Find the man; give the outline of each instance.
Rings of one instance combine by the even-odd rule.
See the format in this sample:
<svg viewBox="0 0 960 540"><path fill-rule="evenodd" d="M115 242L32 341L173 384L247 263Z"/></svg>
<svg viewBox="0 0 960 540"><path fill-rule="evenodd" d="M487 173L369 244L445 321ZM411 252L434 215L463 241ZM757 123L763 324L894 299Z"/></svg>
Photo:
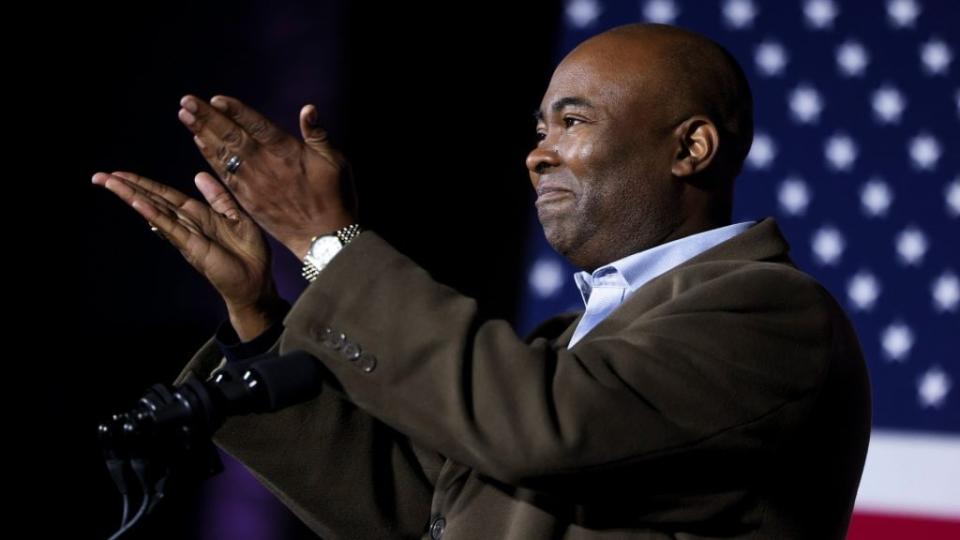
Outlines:
<svg viewBox="0 0 960 540"><path fill-rule="evenodd" d="M523 340L503 321L479 321L474 301L442 285L371 231L356 234L346 163L311 121L312 107L301 110L302 144L235 100L183 98L181 118L228 189L205 173L196 181L210 207L130 172L94 177L131 204L221 291L240 344L207 342L181 373L209 377L222 362L269 348L283 353L305 349L326 366L329 377L319 398L274 414L231 418L213 440L238 459L317 533L326 538L538 539L543 538L844 538L870 434L867 373L856 337L841 309L821 286L791 265L786 243L772 219L731 225L732 185L752 139L752 103L746 80L733 59L716 44L696 34L661 25L630 25L604 33L579 45L556 69L538 112L538 143L527 159L540 220L553 247L582 269L577 281L587 305L586 313L552 318ZM308 275L317 277L287 313L271 282L267 250L257 223L305 262ZM326 255L312 236L334 231L342 237Z"/></svg>

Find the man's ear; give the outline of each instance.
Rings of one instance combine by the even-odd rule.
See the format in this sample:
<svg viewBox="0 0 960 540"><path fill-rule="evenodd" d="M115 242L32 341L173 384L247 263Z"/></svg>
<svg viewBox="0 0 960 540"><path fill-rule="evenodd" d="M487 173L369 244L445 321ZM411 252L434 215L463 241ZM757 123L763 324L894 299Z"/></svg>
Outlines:
<svg viewBox="0 0 960 540"><path fill-rule="evenodd" d="M690 176L706 169L717 155L719 144L719 137L717 128L709 118L701 115L697 115L690 118L678 126L674 132L678 145L678 149L671 170L673 175L679 177Z"/></svg>

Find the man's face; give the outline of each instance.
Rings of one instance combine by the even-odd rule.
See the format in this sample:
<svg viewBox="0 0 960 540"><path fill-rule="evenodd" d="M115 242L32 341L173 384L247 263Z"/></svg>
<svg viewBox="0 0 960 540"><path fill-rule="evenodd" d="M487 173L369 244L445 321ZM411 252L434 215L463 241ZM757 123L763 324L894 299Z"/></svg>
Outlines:
<svg viewBox="0 0 960 540"><path fill-rule="evenodd" d="M555 71L540 107L537 124L538 144L526 160L532 184L538 195L536 202L538 216L550 244L577 266L589 270L633 252L658 244L668 235L679 219L677 186L670 173L674 150L671 132L674 127L665 106L665 89L655 71L656 62L642 60L645 50L624 52L617 42L592 40L569 55Z"/></svg>

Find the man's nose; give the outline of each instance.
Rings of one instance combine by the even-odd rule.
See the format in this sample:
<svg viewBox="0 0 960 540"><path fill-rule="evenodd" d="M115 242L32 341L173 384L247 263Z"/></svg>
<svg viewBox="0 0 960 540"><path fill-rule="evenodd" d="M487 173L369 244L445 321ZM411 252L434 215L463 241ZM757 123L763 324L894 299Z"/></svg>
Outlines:
<svg viewBox="0 0 960 540"><path fill-rule="evenodd" d="M560 161L558 152L556 148L548 148L545 144L537 147L529 153L526 159L526 165L529 171L533 173L540 174L548 167L557 166Z"/></svg>

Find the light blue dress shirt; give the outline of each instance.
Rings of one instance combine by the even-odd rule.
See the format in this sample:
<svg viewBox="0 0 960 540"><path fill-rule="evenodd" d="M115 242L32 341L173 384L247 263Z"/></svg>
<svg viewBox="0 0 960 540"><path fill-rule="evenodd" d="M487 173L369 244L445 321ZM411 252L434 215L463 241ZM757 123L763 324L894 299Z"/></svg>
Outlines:
<svg viewBox="0 0 960 540"><path fill-rule="evenodd" d="M574 278L586 308L585 312L573 334L568 348L572 348L579 340L603 320L631 294L649 281L703 252L743 232L757 222L747 221L709 230L672 241L628 256L597 268L592 274L584 271L575 273Z"/></svg>

